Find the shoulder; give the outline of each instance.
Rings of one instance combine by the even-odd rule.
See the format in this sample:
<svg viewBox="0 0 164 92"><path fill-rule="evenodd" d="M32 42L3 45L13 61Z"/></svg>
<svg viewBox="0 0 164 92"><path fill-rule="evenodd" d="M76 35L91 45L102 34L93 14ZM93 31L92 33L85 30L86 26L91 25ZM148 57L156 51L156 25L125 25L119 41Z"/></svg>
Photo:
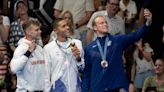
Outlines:
<svg viewBox="0 0 164 92"><path fill-rule="evenodd" d="M73 42L78 43L83 43L78 39L72 39Z"/></svg>
<svg viewBox="0 0 164 92"><path fill-rule="evenodd" d="M16 20L12 22L11 25L12 26L19 25L18 21Z"/></svg>
<svg viewBox="0 0 164 92"><path fill-rule="evenodd" d="M44 46L44 49L46 50L50 49L48 50L53 49L55 49L53 48L57 45L56 44L55 40L54 40L50 42Z"/></svg>
<svg viewBox="0 0 164 92"><path fill-rule="evenodd" d="M43 50L43 47L39 45L38 44L36 48L40 50Z"/></svg>
<svg viewBox="0 0 164 92"><path fill-rule="evenodd" d="M88 50L90 50L97 47L97 45L96 41L94 41L90 42L90 43L86 45L85 49Z"/></svg>
<svg viewBox="0 0 164 92"><path fill-rule="evenodd" d="M122 17L118 15L116 15L115 18L117 20L124 23L124 21Z"/></svg>
<svg viewBox="0 0 164 92"><path fill-rule="evenodd" d="M2 16L3 18L3 24L6 25L10 25L10 21L8 17L6 16Z"/></svg>
<svg viewBox="0 0 164 92"><path fill-rule="evenodd" d="M28 50L29 46L29 45L25 43L20 43L22 44L19 44L16 48L14 52L14 56L18 56L22 55Z"/></svg>
<svg viewBox="0 0 164 92"><path fill-rule="evenodd" d="M98 11L93 14L93 16L97 17L98 16L103 16L107 14L107 11L105 10L101 11Z"/></svg>
<svg viewBox="0 0 164 92"><path fill-rule="evenodd" d="M82 49L83 48L82 43L80 40L76 39L72 39L71 42L72 44L72 42L75 43L75 44L77 47Z"/></svg>
<svg viewBox="0 0 164 92"><path fill-rule="evenodd" d="M130 0L130 4L136 4L134 1Z"/></svg>
<svg viewBox="0 0 164 92"><path fill-rule="evenodd" d="M149 82L155 81L155 76L150 76L146 78L146 81Z"/></svg>

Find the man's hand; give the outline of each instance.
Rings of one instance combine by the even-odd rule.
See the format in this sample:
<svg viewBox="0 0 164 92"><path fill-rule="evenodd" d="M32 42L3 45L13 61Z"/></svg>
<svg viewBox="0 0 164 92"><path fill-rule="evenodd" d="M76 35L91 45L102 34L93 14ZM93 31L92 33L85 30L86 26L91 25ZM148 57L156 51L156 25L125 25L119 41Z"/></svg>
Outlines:
<svg viewBox="0 0 164 92"><path fill-rule="evenodd" d="M131 84L130 82L129 87L129 92L135 92L135 88L134 84Z"/></svg>
<svg viewBox="0 0 164 92"><path fill-rule="evenodd" d="M71 45L71 49L73 54L76 58L77 61L81 61L80 52L80 51L77 47L76 45L72 46Z"/></svg>
<svg viewBox="0 0 164 92"><path fill-rule="evenodd" d="M31 41L29 44L28 42L29 48L28 50L31 52L33 52L36 47L36 45L35 41Z"/></svg>
<svg viewBox="0 0 164 92"><path fill-rule="evenodd" d="M142 39L138 40L140 41L135 42L135 46L136 45L138 49L142 51L143 48L142 43Z"/></svg>
<svg viewBox="0 0 164 92"><path fill-rule="evenodd" d="M146 26L150 26L152 22L152 14L148 9L144 9L144 16L146 20Z"/></svg>

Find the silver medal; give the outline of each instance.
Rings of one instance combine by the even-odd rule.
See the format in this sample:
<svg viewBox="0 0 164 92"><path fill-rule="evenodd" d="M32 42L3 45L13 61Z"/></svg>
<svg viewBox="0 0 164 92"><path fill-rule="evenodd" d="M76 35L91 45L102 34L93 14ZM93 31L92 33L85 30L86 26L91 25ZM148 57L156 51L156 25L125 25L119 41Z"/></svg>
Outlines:
<svg viewBox="0 0 164 92"><path fill-rule="evenodd" d="M107 68L108 66L108 62L106 60L102 60L101 62L101 66L104 68Z"/></svg>

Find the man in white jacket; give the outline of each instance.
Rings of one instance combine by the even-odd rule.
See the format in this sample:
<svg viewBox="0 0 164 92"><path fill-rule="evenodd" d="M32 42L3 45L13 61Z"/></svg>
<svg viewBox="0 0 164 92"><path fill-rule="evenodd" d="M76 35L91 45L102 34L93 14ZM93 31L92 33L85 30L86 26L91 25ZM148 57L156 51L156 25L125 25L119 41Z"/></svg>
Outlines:
<svg viewBox="0 0 164 92"><path fill-rule="evenodd" d="M51 42L47 44L44 48L45 54L46 73L46 80L45 78L46 84L46 92L81 92L79 74L79 70L83 69L84 67L84 62L83 57L84 59L84 54L81 41L79 40L70 38L70 29L67 23L64 19L56 19L53 25L54 30L57 36L58 37Z"/></svg>
<svg viewBox="0 0 164 92"><path fill-rule="evenodd" d="M45 84L44 81L45 67L45 63L43 53L43 48L37 44L37 40L40 39L40 34L41 32L40 27L41 25L38 20L35 20L34 19L27 21L23 26L23 28L25 32L25 37L19 40L18 45L18 46L15 51L12 59L10 64L11 70L12 72L16 74L17 78L17 87L16 92L43 92L44 84Z"/></svg>

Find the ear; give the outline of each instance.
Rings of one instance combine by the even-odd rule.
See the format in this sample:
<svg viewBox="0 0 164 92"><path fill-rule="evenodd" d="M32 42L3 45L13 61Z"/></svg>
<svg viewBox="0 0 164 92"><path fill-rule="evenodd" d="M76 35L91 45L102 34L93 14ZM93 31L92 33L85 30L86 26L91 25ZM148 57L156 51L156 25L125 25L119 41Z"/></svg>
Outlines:
<svg viewBox="0 0 164 92"><path fill-rule="evenodd" d="M25 30L24 30L27 35L32 35L31 29L30 31L28 28Z"/></svg>
<svg viewBox="0 0 164 92"><path fill-rule="evenodd" d="M55 28L53 28L53 31L56 32L58 30Z"/></svg>
<svg viewBox="0 0 164 92"><path fill-rule="evenodd" d="M56 35L58 33L58 29L56 28L53 29L53 30Z"/></svg>
<svg viewBox="0 0 164 92"><path fill-rule="evenodd" d="M93 30L96 31L97 31L97 26L93 26Z"/></svg>

